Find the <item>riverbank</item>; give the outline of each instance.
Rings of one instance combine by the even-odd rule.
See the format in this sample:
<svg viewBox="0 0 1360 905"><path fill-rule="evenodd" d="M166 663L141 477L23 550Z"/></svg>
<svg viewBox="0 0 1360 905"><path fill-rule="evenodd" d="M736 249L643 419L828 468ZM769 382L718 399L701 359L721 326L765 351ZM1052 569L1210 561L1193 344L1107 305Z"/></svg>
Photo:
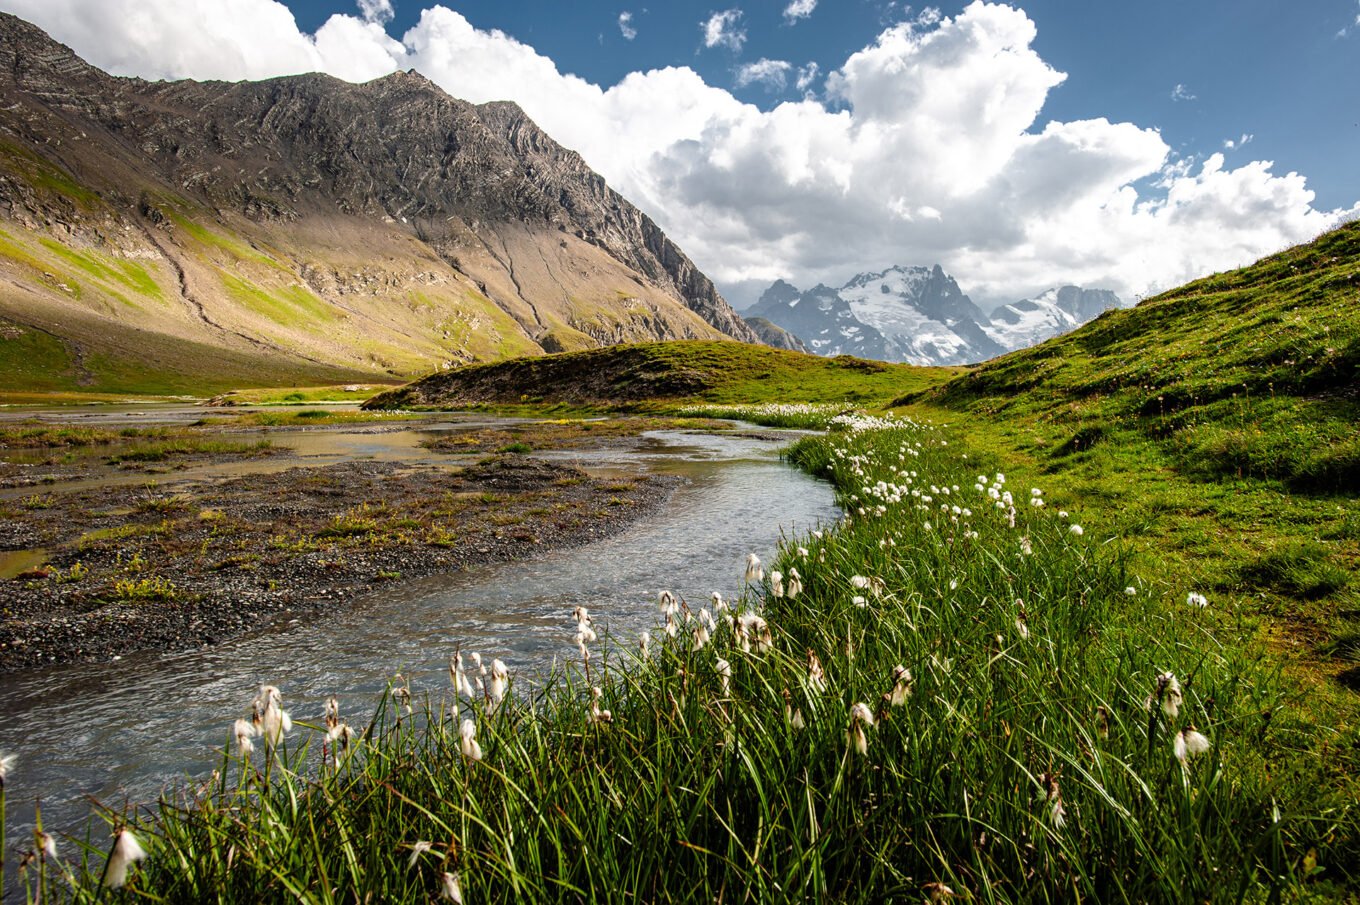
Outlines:
<svg viewBox="0 0 1360 905"><path fill-rule="evenodd" d="M241 454L271 456L271 471L211 479L179 480L159 474L58 493L40 485L32 495L0 501L0 556L13 573L0 580L0 672L60 663L104 661L141 650L176 651L209 645L284 620L307 618L386 584L498 562L519 560L613 535L664 504L678 479L636 473L597 478L568 463L546 461L521 454L531 449L588 448L589 439L614 448L636 444L642 431L658 425L654 420L634 419L582 427L518 425L444 434L430 444L449 457L447 466L373 460L287 467L289 452L242 440L244 452L200 454L196 464L229 462ZM60 462L61 481L79 487L83 476L109 474L106 460L78 459Z"/></svg>
<svg viewBox="0 0 1360 905"><path fill-rule="evenodd" d="M747 590L728 607L674 601L655 620L651 644L578 635L591 657L534 684L512 666L509 689L488 677L485 692L434 694L409 718L402 695L390 692L367 726L322 726L317 703L283 695L300 724L275 750L226 751L212 785L135 829L150 855L129 880L136 895L170 900L283 901L317 888L353 900L426 902L456 885L468 901L701 900L951 901L1187 901L1344 900L1353 893L1357 827L1352 778L1337 774L1340 737L1320 737L1310 706L1255 646L1233 635L1199 585L1158 586L1131 568L1121 543L1104 537L1101 506L1059 507L1061 485L1009 482L992 457L927 424L858 417L792 451L793 462L834 482L848 516L832 529L789 533L774 560L747 566ZM104 863L98 852L70 868L78 884L94 885Z"/></svg>

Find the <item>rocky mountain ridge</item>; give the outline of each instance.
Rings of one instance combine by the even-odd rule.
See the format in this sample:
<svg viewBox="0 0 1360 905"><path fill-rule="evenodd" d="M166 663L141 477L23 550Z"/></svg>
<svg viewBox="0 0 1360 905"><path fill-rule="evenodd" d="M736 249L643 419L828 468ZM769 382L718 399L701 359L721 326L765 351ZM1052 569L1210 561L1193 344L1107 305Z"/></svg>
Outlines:
<svg viewBox="0 0 1360 905"><path fill-rule="evenodd" d="M1120 305L1117 296L1105 290L1088 290L1070 286L1048 291L1037 297L1003 305L988 316L959 287L957 281L939 266L896 266L877 272L859 274L840 287L817 286L805 292L779 279L744 314L776 324L804 342L810 351L824 355L844 354L922 365L954 365L978 362L1036 343L1079 326L1108 308Z"/></svg>
<svg viewBox="0 0 1360 905"><path fill-rule="evenodd" d="M152 82L106 75L22 19L0 13L0 318L65 361L76 384L108 384L117 367L79 371L78 361L128 360L149 352L152 366L192 378L194 371L315 370L317 377L384 372L404 376L462 362L639 340L724 337L760 341L706 277L652 220L612 190L576 153L558 145L511 102L472 105L450 96L416 72L398 72L359 86L316 74L249 82Z"/></svg>

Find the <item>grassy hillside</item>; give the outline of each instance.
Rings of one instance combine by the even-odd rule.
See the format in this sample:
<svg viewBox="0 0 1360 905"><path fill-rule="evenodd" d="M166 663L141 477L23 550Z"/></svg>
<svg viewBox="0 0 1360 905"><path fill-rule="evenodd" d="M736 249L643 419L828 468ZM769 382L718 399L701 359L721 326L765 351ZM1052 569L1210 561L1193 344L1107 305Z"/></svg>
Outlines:
<svg viewBox="0 0 1360 905"><path fill-rule="evenodd" d="M1112 311L1072 334L996 360L942 386L907 394L893 402L960 423L974 445L1002 452L1037 474L1062 476L1062 501L1099 503L1108 515L1107 533L1122 537L1168 573L1194 573L1231 604L1235 616L1265 631L1281 649L1300 650L1311 667L1360 689L1360 606L1353 577L1360 563L1360 383L1360 223L1351 223L1316 240L1241 269L1199 280L1126 310Z"/></svg>
<svg viewBox="0 0 1360 905"><path fill-rule="evenodd" d="M732 342L687 341L636 344L465 367L432 375L408 386L374 397L367 405L372 408L465 406L475 404L555 404L588 405L655 403L659 401L701 401L710 403L831 402L853 406L880 406L900 393L922 390L962 372L959 368L923 368L862 360L846 356L830 359L806 354Z"/></svg>

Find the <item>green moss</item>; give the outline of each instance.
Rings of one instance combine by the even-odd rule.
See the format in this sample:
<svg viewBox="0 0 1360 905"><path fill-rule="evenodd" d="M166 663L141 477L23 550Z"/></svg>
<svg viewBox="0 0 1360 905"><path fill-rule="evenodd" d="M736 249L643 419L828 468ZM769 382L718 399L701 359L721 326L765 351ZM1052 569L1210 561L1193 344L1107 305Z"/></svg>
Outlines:
<svg viewBox="0 0 1360 905"><path fill-rule="evenodd" d="M271 291L219 269L219 276L232 299L248 309L282 326L289 327L311 327L319 324L332 323L338 320L337 313L333 308L304 288L296 286L285 287Z"/></svg>

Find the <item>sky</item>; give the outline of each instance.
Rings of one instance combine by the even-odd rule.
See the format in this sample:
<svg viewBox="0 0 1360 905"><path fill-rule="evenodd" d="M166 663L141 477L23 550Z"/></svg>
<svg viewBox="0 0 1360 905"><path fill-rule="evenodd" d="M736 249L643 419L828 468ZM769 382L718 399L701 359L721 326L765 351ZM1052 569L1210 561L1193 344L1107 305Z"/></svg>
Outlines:
<svg viewBox="0 0 1360 905"><path fill-rule="evenodd" d="M1129 301L1304 241L1360 211L1360 0L1146 0L1136 3L1025 0L907 5L899 0L650 0L357 0L0 0L0 9L26 17L110 73L151 78L255 79L318 70L355 82L414 67L451 94L473 102L513 99L559 142L579 152L611 185L655 219L738 306L746 305L777 277L804 288L899 264L942 264L981 305L1001 304L1063 283L1113 289Z"/></svg>

